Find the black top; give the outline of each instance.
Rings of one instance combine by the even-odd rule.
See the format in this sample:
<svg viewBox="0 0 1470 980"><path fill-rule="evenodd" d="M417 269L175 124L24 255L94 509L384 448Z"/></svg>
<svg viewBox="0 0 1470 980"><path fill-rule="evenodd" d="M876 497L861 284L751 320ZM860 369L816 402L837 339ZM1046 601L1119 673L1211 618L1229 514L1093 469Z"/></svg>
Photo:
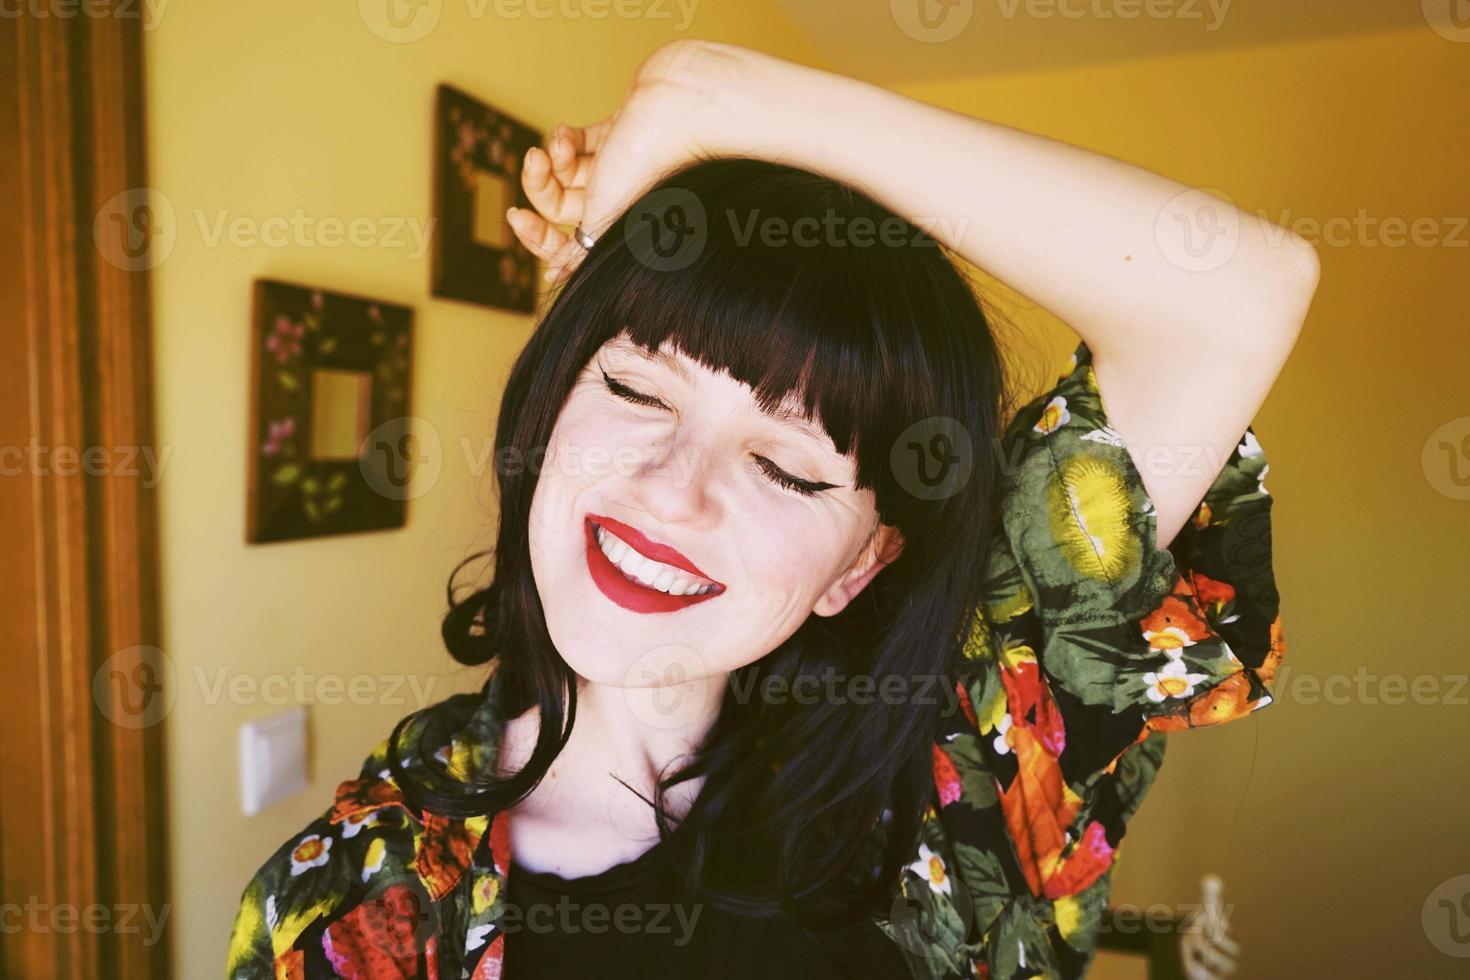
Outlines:
<svg viewBox="0 0 1470 980"><path fill-rule="evenodd" d="M590 876L571 879L510 864L505 920L505 975L513 980L551 980L594 975L600 980L665 978L783 978L901 980L910 976L899 947L869 919L827 934L804 929L786 917L751 918L724 911L709 903L678 901L678 880L662 842L637 858Z"/></svg>

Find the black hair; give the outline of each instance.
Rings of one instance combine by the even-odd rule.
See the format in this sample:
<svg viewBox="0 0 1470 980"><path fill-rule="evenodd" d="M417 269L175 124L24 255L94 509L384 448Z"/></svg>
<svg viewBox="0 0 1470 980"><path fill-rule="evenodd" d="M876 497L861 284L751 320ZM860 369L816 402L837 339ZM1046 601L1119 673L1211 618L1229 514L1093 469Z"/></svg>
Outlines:
<svg viewBox="0 0 1470 980"><path fill-rule="evenodd" d="M701 159L653 185L600 238L557 292L510 373L497 426L496 457L525 459L545 445L574 381L602 345L624 331L651 352L668 340L695 361L747 383L766 409L794 393L856 467L858 487L874 490L879 518L902 532L903 552L836 616L811 616L781 646L735 673L716 721L698 750L675 771L663 774L653 801L662 838L673 846L663 792L702 775L701 792L679 824L677 858L686 885L708 899L747 914L787 913L808 926L847 923L887 900L914 848L924 811L933 801L932 749L944 701L926 682L941 678L953 690L952 668L978 612L985 560L997 523L996 501L1002 462L994 451L1007 403L1002 364L986 315L971 285L937 241L857 189L800 168L750 158ZM496 693L507 719L538 705L541 731L528 761L517 774L445 774L406 763L397 749L403 722L390 741L395 776L413 805L443 815L466 816L508 809L535 788L565 744L576 716L576 677L551 643L531 568L527 523L537 475L528 468L496 467L501 516L494 548L472 555L451 574L443 638L459 662L493 667L484 694ZM776 678L826 676L911 679L904 702L736 698ZM921 477L923 453L936 450L965 474L936 484ZM493 555L490 584L458 590L455 582L468 563ZM880 827L881 854L866 849Z"/></svg>

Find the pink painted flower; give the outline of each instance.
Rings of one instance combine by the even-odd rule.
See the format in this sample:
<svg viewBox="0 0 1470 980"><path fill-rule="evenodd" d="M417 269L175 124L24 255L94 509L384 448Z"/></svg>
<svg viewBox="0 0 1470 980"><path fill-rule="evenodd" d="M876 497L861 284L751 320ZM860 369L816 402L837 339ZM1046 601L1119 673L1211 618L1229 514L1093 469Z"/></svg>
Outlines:
<svg viewBox="0 0 1470 980"><path fill-rule="evenodd" d="M278 315L273 330L266 340L266 348L276 355L278 363L283 364L301 352L301 338L304 332L304 326L294 322L284 315Z"/></svg>
<svg viewBox="0 0 1470 980"><path fill-rule="evenodd" d="M283 444L288 441L294 432L294 417L285 415L282 419L268 423L268 436L266 441L262 446L262 453L267 456L273 456L278 454Z"/></svg>

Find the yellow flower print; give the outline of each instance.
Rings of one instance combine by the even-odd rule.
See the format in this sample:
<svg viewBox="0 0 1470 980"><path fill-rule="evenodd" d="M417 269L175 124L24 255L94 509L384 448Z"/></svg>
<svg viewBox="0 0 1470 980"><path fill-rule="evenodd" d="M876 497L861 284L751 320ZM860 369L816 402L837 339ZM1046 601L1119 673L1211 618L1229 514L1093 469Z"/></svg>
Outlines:
<svg viewBox="0 0 1470 980"><path fill-rule="evenodd" d="M1147 697L1154 702L1160 702L1172 698L1186 697L1194 694L1194 685L1208 676L1200 673L1189 673L1182 660L1171 657L1163 669L1157 672L1149 672L1144 675L1144 683L1148 685Z"/></svg>
<svg viewBox="0 0 1470 980"><path fill-rule="evenodd" d="M301 840L291 853L291 876L298 876L310 869L327 864L333 839L316 834L311 834Z"/></svg>
<svg viewBox="0 0 1470 980"><path fill-rule="evenodd" d="M486 874L478 879L474 885L472 894L473 914L479 915L489 908L494 905L499 893L500 881L498 877L492 874Z"/></svg>
<svg viewBox="0 0 1470 980"><path fill-rule="evenodd" d="M918 859L908 867L926 880L934 892L948 895L952 893L950 881L942 859L925 844L920 843Z"/></svg>
<svg viewBox="0 0 1470 980"><path fill-rule="evenodd" d="M1133 509L1126 478L1116 464L1101 456L1080 453L1066 457L1049 487L1047 505L1052 535L1062 556L1073 569L1093 579L1115 582L1139 562L1139 538L1132 525Z"/></svg>
<svg viewBox="0 0 1470 980"><path fill-rule="evenodd" d="M1080 902L1073 896L1062 896L1054 901L1054 913L1056 925L1063 939L1071 943L1077 934L1082 923L1082 910Z"/></svg>
<svg viewBox="0 0 1470 980"><path fill-rule="evenodd" d="M362 874L362 881L366 882L373 875L381 870L386 854L385 840L380 836L370 843L365 859Z"/></svg>

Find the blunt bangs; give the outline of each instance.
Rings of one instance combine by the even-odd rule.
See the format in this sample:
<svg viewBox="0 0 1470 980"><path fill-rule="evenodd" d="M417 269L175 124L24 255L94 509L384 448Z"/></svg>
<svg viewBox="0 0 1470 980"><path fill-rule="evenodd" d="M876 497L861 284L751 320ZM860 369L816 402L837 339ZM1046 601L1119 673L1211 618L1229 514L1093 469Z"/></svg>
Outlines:
<svg viewBox="0 0 1470 980"><path fill-rule="evenodd" d="M856 459L857 487L882 493L889 446L906 425L923 418L959 414L939 402L938 392L954 388L941 378L963 360L945 349L945 325L920 323L921 299L893 287L917 281L930 289L965 287L936 242L907 222L835 182L814 194L811 175L765 162L721 160L718 185L705 187L701 238L688 260L671 269L640 259L648 251L637 230L647 226L636 210L604 233L557 302L576 301L585 320L584 358L623 331L650 353L669 343L699 364L749 385L760 408L771 413L791 405L826 431L838 452ZM656 200L682 183L710 184L697 170L706 162L675 175L643 198ZM888 242L856 231L864 217L876 228L887 222ZM587 310L586 297L607 297Z"/></svg>

